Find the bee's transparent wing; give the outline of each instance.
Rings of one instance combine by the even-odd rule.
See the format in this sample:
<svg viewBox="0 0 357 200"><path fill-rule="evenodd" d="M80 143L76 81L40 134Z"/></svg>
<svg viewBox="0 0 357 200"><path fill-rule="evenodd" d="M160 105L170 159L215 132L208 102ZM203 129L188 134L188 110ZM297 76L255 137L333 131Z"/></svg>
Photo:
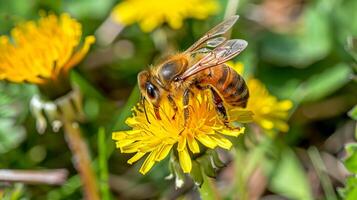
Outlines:
<svg viewBox="0 0 357 200"><path fill-rule="evenodd" d="M186 70L181 76L180 79L182 80L187 78L199 72L208 68L216 66L226 62L231 59L238 55L240 53L246 48L248 44L245 40L237 39L227 40L223 45L217 47L211 51L191 67Z"/></svg>
<svg viewBox="0 0 357 200"><path fill-rule="evenodd" d="M235 15L231 17L222 22L210 30L202 37L190 47L185 51L185 53L189 53L189 52L193 53L202 48L209 47L216 47L226 41L226 37L217 37L224 34L235 24L239 17L238 15Z"/></svg>

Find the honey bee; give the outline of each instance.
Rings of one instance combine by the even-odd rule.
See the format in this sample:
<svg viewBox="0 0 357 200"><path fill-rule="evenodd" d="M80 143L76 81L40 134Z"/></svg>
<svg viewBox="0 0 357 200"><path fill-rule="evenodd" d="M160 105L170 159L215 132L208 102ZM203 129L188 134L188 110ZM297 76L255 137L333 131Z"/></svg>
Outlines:
<svg viewBox="0 0 357 200"><path fill-rule="evenodd" d="M246 107L249 96L249 92L246 84L243 78L233 69L227 66L225 63L239 54L246 48L248 43L244 40L238 39L232 39L228 40L223 36L235 24L239 17L237 15L231 17L214 27L184 52L171 56L166 60L155 66L147 70L141 71L138 75L138 83L142 96L142 101L145 110L145 100L148 100L152 104L156 118L161 121L159 110L162 98L167 98L175 111L175 114L178 109L175 100L176 95L183 95L182 99L184 107L183 115L184 113L185 124L189 116L189 110L188 108L190 96L194 94L192 90L196 88L201 90L208 89L212 92L213 101L214 105L224 124L228 125L228 118L226 109L224 103L238 107ZM148 117L146 116L149 123Z"/></svg>

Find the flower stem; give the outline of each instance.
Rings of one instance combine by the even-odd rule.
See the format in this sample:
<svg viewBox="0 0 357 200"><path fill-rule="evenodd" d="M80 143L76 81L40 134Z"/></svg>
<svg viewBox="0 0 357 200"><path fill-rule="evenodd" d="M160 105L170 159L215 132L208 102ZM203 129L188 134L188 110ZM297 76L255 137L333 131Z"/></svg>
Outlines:
<svg viewBox="0 0 357 200"><path fill-rule="evenodd" d="M101 194L102 200L109 200L111 199L110 195L109 182L109 176L107 162L107 148L105 138L105 131L104 127L100 127L98 134L98 148L99 154L98 158L99 166L99 178L100 182L99 183L99 187Z"/></svg>
<svg viewBox="0 0 357 200"><path fill-rule="evenodd" d="M73 157L73 163L80 176L83 186L83 190L85 199L90 200L99 200L98 187L97 189L96 179L93 171L91 167L91 162L87 145L81 135L81 131L80 131L78 123L66 121L64 123L64 131L66 140L69 147L72 153Z"/></svg>
<svg viewBox="0 0 357 200"><path fill-rule="evenodd" d="M199 187L199 191L200 195L203 200L217 200L221 199L221 198L213 181L208 177L204 174L203 175L203 183L201 187Z"/></svg>
<svg viewBox="0 0 357 200"><path fill-rule="evenodd" d="M309 148L307 152L312 162L314 168L320 180L321 185L324 192L327 200L336 200L338 199L336 195L331 181L327 173L327 170L325 166L324 162L321 157L317 148L313 146Z"/></svg>

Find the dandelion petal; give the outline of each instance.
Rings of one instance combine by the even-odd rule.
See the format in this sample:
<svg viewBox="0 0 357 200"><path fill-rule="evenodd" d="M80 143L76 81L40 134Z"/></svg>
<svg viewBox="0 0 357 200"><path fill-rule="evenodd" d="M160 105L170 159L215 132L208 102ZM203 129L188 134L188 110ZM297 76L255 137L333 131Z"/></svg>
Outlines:
<svg viewBox="0 0 357 200"><path fill-rule="evenodd" d="M192 168L192 164L190 156L187 150L187 149L182 150L184 151L180 151L178 152L179 156L179 159L180 165L184 173L188 173L190 172Z"/></svg>

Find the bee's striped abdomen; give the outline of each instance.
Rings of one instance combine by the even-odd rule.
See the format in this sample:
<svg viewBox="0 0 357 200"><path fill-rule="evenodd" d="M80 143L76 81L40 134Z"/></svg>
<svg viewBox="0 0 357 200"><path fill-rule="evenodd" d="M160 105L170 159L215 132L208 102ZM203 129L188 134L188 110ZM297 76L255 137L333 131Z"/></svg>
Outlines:
<svg viewBox="0 0 357 200"><path fill-rule="evenodd" d="M248 101L249 95L248 88L242 76L241 76L233 69L223 64L218 66L206 69L202 73L206 74L202 77L202 81L201 79L200 84L205 85L209 85L215 89L220 95L226 103L233 106L242 107L246 107Z"/></svg>

